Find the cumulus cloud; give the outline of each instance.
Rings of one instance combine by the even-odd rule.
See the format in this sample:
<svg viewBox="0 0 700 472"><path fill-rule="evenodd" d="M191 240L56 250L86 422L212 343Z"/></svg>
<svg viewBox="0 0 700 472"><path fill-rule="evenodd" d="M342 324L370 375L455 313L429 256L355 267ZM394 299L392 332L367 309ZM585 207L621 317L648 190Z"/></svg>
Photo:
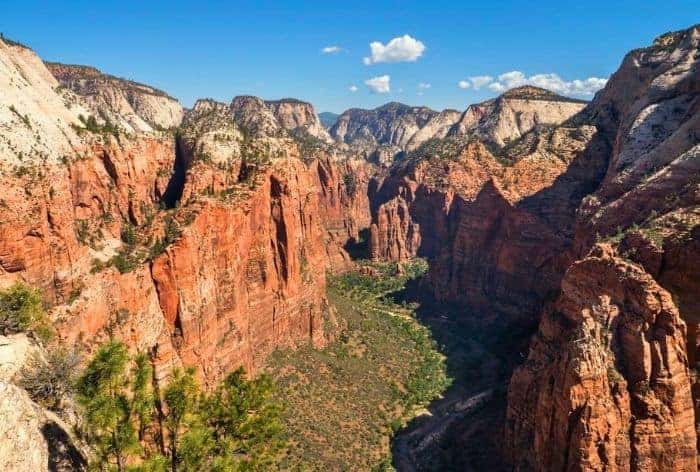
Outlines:
<svg viewBox="0 0 700 472"><path fill-rule="evenodd" d="M463 80L459 82L459 88L469 88L470 86L477 90L482 87L486 86L490 90L497 93L501 93L510 89L526 85L530 85L547 89L554 92L562 95L586 97L590 97L596 92L605 86L607 79L595 77L591 77L584 79L577 79L570 81L565 81L557 73L536 74L528 77L521 71L514 70L501 74L495 79L488 75L471 77L467 80Z"/></svg>
<svg viewBox="0 0 700 472"><path fill-rule="evenodd" d="M369 79L364 82L372 93L376 93L381 94L390 92L390 75L383 75Z"/></svg>
<svg viewBox="0 0 700 472"><path fill-rule="evenodd" d="M424 82L420 82L417 87L418 89L417 95L421 97L424 93L424 91L431 88L431 84L429 83Z"/></svg>
<svg viewBox="0 0 700 472"><path fill-rule="evenodd" d="M426 48L422 42L407 34L403 36L394 38L385 45L378 41L370 43L371 56L363 59L364 64L369 65L379 63L414 62L423 55Z"/></svg>
<svg viewBox="0 0 700 472"><path fill-rule="evenodd" d="M356 85L352 85L349 87L349 91L353 93L357 92L358 91L358 87Z"/></svg>
<svg viewBox="0 0 700 472"><path fill-rule="evenodd" d="M492 77L487 75L484 75L480 76L474 76L469 78L470 81L473 87L473 88L477 90L493 81Z"/></svg>

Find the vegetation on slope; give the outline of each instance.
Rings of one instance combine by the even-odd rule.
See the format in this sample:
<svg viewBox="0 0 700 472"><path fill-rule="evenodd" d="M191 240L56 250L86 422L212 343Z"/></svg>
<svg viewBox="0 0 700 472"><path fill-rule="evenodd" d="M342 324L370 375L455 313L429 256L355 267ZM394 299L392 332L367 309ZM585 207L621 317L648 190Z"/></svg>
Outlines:
<svg viewBox="0 0 700 472"><path fill-rule="evenodd" d="M395 263L361 263L354 271L328 278L328 297L345 327L334 342L321 351L309 348L276 352L269 361L268 369L276 378L279 388L278 397L287 404L282 418L288 433L290 445L286 458L281 465L286 470L390 470L389 448L391 436L423 406L436 397L449 385L443 356L438 352L429 331L414 319L415 306L401 305L391 299L391 295L403 289L408 281L425 273L427 265L423 260L404 264L401 272Z"/></svg>
<svg viewBox="0 0 700 472"><path fill-rule="evenodd" d="M7 335L22 332L29 332L38 336L44 340L48 339L52 332L40 293L37 289L32 288L21 282L18 282L4 290L0 290L0 335Z"/></svg>
<svg viewBox="0 0 700 472"><path fill-rule="evenodd" d="M275 467L284 442L281 436L280 406L273 398L273 383L267 375L247 381L241 368L228 375L211 394L201 391L196 381L193 368L174 370L167 384L158 395L152 384L152 369L145 354L131 359L124 344L112 341L102 345L77 381L78 400L84 410L87 427L84 434L94 453L91 469L99 470L166 472L195 471L267 471Z"/></svg>

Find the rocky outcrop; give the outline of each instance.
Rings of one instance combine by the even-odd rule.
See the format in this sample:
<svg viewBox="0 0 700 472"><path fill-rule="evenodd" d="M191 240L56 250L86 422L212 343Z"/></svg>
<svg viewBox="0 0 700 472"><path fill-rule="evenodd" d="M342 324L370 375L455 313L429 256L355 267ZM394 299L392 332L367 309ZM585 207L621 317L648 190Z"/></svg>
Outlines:
<svg viewBox="0 0 700 472"><path fill-rule="evenodd" d="M437 112L425 107L412 107L400 103L392 102L372 110L350 109L341 114L334 125L330 130L330 134L336 141L350 145L355 152L359 152L369 155L380 145L397 147L398 151L406 148L418 132L427 126L428 128L413 141L412 146L416 146L436 133L442 133L458 119L458 113L453 111Z"/></svg>
<svg viewBox="0 0 700 472"><path fill-rule="evenodd" d="M377 192L372 220L370 246L372 258L398 260L416 256L427 257L431 262L428 285L434 298L441 302L456 303L480 312L484 321L534 320L543 300L555 291L566 267L566 255L571 248L577 198L600 176L602 165L579 170L580 162L590 160L582 153L593 131L584 126L544 145L515 151L509 158L493 155L482 143L447 139L434 146L420 148L423 157L409 160L394 167ZM567 174L577 175L574 181Z"/></svg>
<svg viewBox="0 0 700 472"><path fill-rule="evenodd" d="M202 100L188 113L177 136L152 130L168 125L159 113L149 115L142 99L166 112L172 109L167 97L151 89L105 76L95 71L52 65L53 70L72 90L62 89L34 53L18 46L3 46L7 67L0 76L18 99L17 111L26 114L34 127L46 122L47 136L57 136L48 159L33 154L16 169L4 165L0 171L3 188L0 207L0 287L22 280L41 289L52 306L51 314L60 340L82 348L86 355L110 336L122 340L132 349L151 353L159 379L174 365L201 365L200 375L206 386L215 383L222 375L241 365L253 372L274 348L308 343L320 347L333 335L334 323L325 299L325 272L332 260L340 265L348 261L343 246L369 215L365 189L369 178L359 170L357 179L346 181L353 164L341 164L322 147L313 148L293 133L299 129L313 129L314 119L281 102L274 112L263 100L241 96L228 105ZM12 110L6 120L8 143L43 143ZM103 98L128 95L130 110ZM105 120L90 124L78 117L99 112ZM148 129L138 125L135 117L150 124ZM60 126L54 134L48 126L52 121ZM315 164L314 159L323 154L326 160ZM0 103L0 109L9 110L9 103ZM18 82L23 75L33 82Z"/></svg>
<svg viewBox="0 0 700 472"><path fill-rule="evenodd" d="M330 136L321 122L313 107L310 103L288 98L279 100L265 102L277 119L283 128L291 131L298 130L302 130L312 136L325 142L331 142Z"/></svg>
<svg viewBox="0 0 700 472"><path fill-rule="evenodd" d="M79 125L78 114L86 111L78 107L66 107L62 98L54 92L59 84L32 50L18 45L9 45L0 39L0 86L3 90L2 101L0 108L0 162L2 171L25 172L28 166L34 162L43 161L57 162L63 155L71 155L74 148L80 145L80 140L73 127Z"/></svg>
<svg viewBox="0 0 700 472"><path fill-rule="evenodd" d="M179 125L183 115L183 109L176 99L169 96L164 92L147 85L105 74L93 67L52 63L45 63L48 69L68 93L58 90L67 100L73 99L72 94L76 94L80 102L99 123L107 123L122 128L128 132L146 132L173 128Z"/></svg>
<svg viewBox="0 0 700 472"><path fill-rule="evenodd" d="M312 137L326 143L331 141L327 132L321 123L312 105L308 103L294 99L285 99L274 101L264 101L258 97L240 96L234 98L230 105L230 113L236 123L250 133L268 136L279 136L282 130Z"/></svg>
<svg viewBox="0 0 700 472"><path fill-rule="evenodd" d="M509 387L505 444L508 458L516 470L696 470L693 404L699 404L693 366L697 359L698 288L693 265L698 259L698 190L700 130L698 119L700 30L696 27L660 37L653 46L631 52L608 84L588 106L533 88L516 89L494 100L469 108L444 139L428 140L406 156L406 161L393 165L372 201L371 254L376 258L395 260L420 255L431 260L427 286L438 301L456 303L486 322L512 330L540 322L526 364L516 371Z"/></svg>
<svg viewBox="0 0 700 472"><path fill-rule="evenodd" d="M617 257L610 246L599 245L585 258L573 264L562 281L561 294L556 302L543 313L539 332L532 342L527 361L514 374L509 387L509 405L506 430L508 453L515 470L597 470L602 471L645 470L696 471L696 438L686 343L686 328L670 294L642 269Z"/></svg>
<svg viewBox="0 0 700 472"><path fill-rule="evenodd" d="M0 469L10 471L76 471L85 470L87 462L77 439L73 436L71 428L53 412L45 409L33 401L25 390L16 384L20 371L32 356L42 355L43 349L36 345L23 334L8 336L0 336L0 414L4 420L0 424Z"/></svg>
<svg viewBox="0 0 700 472"><path fill-rule="evenodd" d="M580 111L585 107L586 102L561 96L540 88L529 86L524 86L512 89L495 99L469 106L449 132L449 136L473 135L488 143L492 143L498 146L502 146L521 137L539 125L559 125Z"/></svg>
<svg viewBox="0 0 700 472"><path fill-rule="evenodd" d="M496 99L469 106L463 113L449 109L437 112L425 107L413 107L393 102L372 110L350 109L342 114L330 130L331 136L337 141L349 145L354 152L363 153L370 161L388 166L401 151L415 152L425 143L447 137L472 137L499 148L521 137L537 127L561 124L585 107L586 102L561 96L537 87L526 86L510 90Z"/></svg>

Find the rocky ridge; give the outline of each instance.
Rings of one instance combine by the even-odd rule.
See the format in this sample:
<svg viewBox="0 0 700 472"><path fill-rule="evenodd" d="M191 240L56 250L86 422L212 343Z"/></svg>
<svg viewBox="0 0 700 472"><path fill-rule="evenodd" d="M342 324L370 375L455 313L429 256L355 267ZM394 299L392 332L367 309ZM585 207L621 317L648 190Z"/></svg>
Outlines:
<svg viewBox="0 0 700 472"><path fill-rule="evenodd" d="M173 128L179 125L183 115L183 109L176 99L169 96L164 92L147 85L105 74L93 67L46 62L47 68L60 84L59 94L65 96L66 100L71 101L70 93L78 94L81 104L87 108L89 114L95 117L99 123L109 123L128 132L146 132Z"/></svg>

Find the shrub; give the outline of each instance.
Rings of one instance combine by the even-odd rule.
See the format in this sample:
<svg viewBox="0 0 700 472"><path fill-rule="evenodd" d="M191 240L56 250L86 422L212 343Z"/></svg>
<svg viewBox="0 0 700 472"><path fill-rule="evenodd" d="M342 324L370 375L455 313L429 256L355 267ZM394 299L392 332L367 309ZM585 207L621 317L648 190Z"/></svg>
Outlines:
<svg viewBox="0 0 700 472"><path fill-rule="evenodd" d="M76 351L62 347L58 347L49 351L45 358L34 354L21 371L20 385L26 390L34 401L52 410L60 410L63 397L73 390L76 369L79 365L80 359Z"/></svg>
<svg viewBox="0 0 700 472"><path fill-rule="evenodd" d="M357 190L357 179L355 174L348 172L343 176L343 180L348 196L352 197L356 194Z"/></svg>
<svg viewBox="0 0 700 472"><path fill-rule="evenodd" d="M39 291L28 286L21 282L17 282L6 290L0 291L0 332L4 335L27 331L37 335L44 340L50 338L51 330Z"/></svg>
<svg viewBox="0 0 700 472"><path fill-rule="evenodd" d="M109 264L114 266L121 273L127 273L133 271L138 266L139 262L138 258L134 256L131 252L119 252L114 256L110 259Z"/></svg>
<svg viewBox="0 0 700 472"><path fill-rule="evenodd" d="M125 222L121 230L120 235L122 241L129 246L134 246L137 241L137 236L133 225L127 222Z"/></svg>

